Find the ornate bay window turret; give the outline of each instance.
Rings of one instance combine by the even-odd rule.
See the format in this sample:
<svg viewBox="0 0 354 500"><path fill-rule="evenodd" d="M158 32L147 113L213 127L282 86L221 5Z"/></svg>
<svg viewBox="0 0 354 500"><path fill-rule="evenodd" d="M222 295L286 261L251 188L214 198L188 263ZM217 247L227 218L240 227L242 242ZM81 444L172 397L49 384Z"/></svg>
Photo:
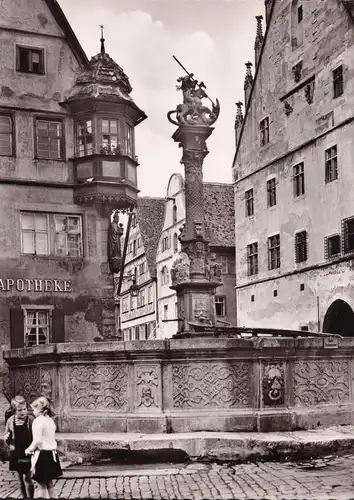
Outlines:
<svg viewBox="0 0 354 500"><path fill-rule="evenodd" d="M88 67L79 75L64 104L68 106L73 117L75 133L75 153L73 158L74 174L76 185L74 192L75 203L82 204L108 204L110 208L124 209L135 204L138 192L137 183L137 173L138 161L135 153L134 134L134 127L146 118L145 113L137 107L129 94L132 90L128 77L120 66L105 52L104 43L102 38L101 52L92 58Z"/></svg>

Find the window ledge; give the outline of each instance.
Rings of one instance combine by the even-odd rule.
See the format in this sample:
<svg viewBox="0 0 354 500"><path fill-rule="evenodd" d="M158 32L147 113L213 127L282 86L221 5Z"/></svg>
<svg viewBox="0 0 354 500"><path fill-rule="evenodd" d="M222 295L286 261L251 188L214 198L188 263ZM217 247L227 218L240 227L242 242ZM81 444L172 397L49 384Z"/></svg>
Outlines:
<svg viewBox="0 0 354 500"><path fill-rule="evenodd" d="M68 261L77 262L84 262L86 258L82 257L63 256L53 255L45 255L33 254L21 253L21 257L23 257L33 259L40 259L56 261L61 261L64 259Z"/></svg>
<svg viewBox="0 0 354 500"><path fill-rule="evenodd" d="M4 154L0 153L0 156L3 157L16 158L16 154Z"/></svg>
<svg viewBox="0 0 354 500"><path fill-rule="evenodd" d="M34 156L34 161L38 162L39 161L47 161L58 162L62 163L67 161L66 160L65 158L48 158Z"/></svg>

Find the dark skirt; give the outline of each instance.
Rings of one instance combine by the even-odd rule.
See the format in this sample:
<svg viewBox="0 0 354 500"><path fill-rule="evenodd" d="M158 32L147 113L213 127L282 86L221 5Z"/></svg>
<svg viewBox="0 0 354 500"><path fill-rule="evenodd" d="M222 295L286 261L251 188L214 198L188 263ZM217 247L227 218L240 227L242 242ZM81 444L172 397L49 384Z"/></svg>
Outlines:
<svg viewBox="0 0 354 500"><path fill-rule="evenodd" d="M55 479L62 476L62 470L60 464L58 452L54 451L41 450L38 457L35 467L35 471L33 477L37 483L44 483L50 480ZM56 459L55 461L53 457L54 452Z"/></svg>
<svg viewBox="0 0 354 500"><path fill-rule="evenodd" d="M26 474L30 471L31 467L31 460L30 456L26 457L25 454L18 456L17 452L10 452L9 463L9 470L12 471L16 471L20 474Z"/></svg>

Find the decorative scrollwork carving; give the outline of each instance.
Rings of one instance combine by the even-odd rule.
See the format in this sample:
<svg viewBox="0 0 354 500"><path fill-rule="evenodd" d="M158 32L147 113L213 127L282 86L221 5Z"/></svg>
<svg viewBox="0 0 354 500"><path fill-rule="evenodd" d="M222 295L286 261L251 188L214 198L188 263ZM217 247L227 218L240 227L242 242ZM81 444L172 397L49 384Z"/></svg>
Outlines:
<svg viewBox="0 0 354 500"><path fill-rule="evenodd" d="M69 390L71 407L77 409L87 409L96 410L111 409L124 411L127 406L127 364L115 364L113 365L83 365L72 367L69 373Z"/></svg>
<svg viewBox="0 0 354 500"><path fill-rule="evenodd" d="M250 406L250 397L251 391L250 372L251 364L244 362L230 364L222 363L210 363L180 364L172 366L172 389L173 407L181 409L203 409L214 408L221 409L226 408L242 408Z"/></svg>
<svg viewBox="0 0 354 500"><path fill-rule="evenodd" d="M345 403L349 401L350 394L349 371L349 361L346 359L339 359L335 360L325 360L295 361L293 367L293 379L294 401L296 406L313 406L321 404L332 404Z"/></svg>
<svg viewBox="0 0 354 500"><path fill-rule="evenodd" d="M40 376L38 367L31 367L27 368L17 368L16 371L11 371L10 374L11 383L12 387L13 395L20 394L26 398L27 402L31 402L39 396L40 392Z"/></svg>
<svg viewBox="0 0 354 500"><path fill-rule="evenodd" d="M172 284L173 286L184 282L188 282L190 278L190 260L188 256L185 252L180 252L178 258L174 262L170 272Z"/></svg>

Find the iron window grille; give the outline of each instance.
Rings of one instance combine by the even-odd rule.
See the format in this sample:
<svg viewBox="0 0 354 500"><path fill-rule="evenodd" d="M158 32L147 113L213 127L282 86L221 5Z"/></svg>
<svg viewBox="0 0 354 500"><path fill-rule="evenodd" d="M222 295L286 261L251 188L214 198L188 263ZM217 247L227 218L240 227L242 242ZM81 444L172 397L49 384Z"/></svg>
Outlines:
<svg viewBox="0 0 354 500"><path fill-rule="evenodd" d="M306 262L308 256L307 239L307 231L302 231L295 234L295 259L296 263Z"/></svg>
<svg viewBox="0 0 354 500"><path fill-rule="evenodd" d="M328 258L336 257L341 254L341 238L339 234L333 234L335 235L327 236L325 239L325 259L330 259Z"/></svg>

